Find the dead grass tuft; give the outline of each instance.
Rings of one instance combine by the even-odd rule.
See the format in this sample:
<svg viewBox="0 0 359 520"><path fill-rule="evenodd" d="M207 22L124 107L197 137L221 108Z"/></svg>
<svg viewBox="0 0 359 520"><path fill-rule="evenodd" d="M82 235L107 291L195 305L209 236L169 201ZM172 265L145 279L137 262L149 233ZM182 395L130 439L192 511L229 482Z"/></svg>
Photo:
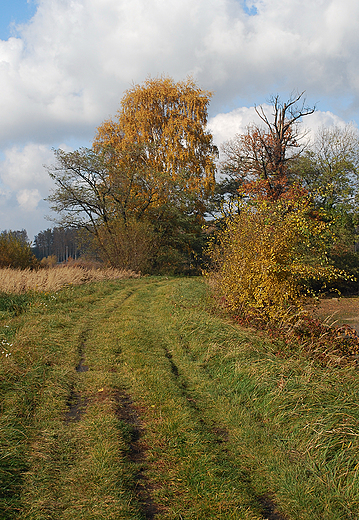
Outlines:
<svg viewBox="0 0 359 520"><path fill-rule="evenodd" d="M102 269L86 269L82 267L73 266L65 266L46 269L36 270L22 270L7 268L0 269L0 292L16 294L23 294L29 291L42 292L56 291L65 286L74 285L78 285L91 282L109 280L136 278L140 277L140 274L133 271L110 268Z"/></svg>

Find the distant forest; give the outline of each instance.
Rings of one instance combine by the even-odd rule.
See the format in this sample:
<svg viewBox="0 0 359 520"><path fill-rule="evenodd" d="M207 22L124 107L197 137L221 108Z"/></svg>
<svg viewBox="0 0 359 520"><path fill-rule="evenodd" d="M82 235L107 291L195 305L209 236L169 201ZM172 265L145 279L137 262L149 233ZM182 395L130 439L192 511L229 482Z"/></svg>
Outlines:
<svg viewBox="0 0 359 520"><path fill-rule="evenodd" d="M33 244L31 248L36 257L40 260L50 256L56 256L58 262L65 262L70 258L77 259L83 252L80 245L79 230L70 228L58 227L54 227L53 229L49 228L43 231L41 231L35 236Z"/></svg>
<svg viewBox="0 0 359 520"><path fill-rule="evenodd" d="M52 256L56 257L58 263L65 262L70 258L75 259L79 258L84 251L84 242L82 236L80 240L80 234L78 229L59 227L55 227L41 231L35 236L33 244L30 243L26 229L11 231L13 230L4 230L0 232L0 236L7 237L11 236L23 244L30 244L31 250L38 260Z"/></svg>

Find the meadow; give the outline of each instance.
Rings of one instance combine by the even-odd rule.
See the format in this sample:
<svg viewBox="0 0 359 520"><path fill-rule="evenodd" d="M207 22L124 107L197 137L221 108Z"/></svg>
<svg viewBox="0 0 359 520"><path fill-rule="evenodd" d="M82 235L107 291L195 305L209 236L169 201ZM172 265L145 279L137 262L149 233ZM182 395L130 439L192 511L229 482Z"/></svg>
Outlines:
<svg viewBox="0 0 359 520"><path fill-rule="evenodd" d="M5 520L155 519L162 520L224 519L253 520L357 520L359 511L358 406L359 377L356 364L330 366L310 357L306 351L268 338L238 325L219 311L203 278L120 277L76 285L70 281L38 290L39 283L15 294L1 286L0 327L0 387L2 407L0 422L0 517Z"/></svg>

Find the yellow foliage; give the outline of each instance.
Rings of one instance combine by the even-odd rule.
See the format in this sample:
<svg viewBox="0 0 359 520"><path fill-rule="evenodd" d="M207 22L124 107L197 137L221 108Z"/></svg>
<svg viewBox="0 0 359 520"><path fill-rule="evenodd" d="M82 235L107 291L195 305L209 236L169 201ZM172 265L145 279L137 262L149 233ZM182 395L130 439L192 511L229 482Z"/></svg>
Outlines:
<svg viewBox="0 0 359 520"><path fill-rule="evenodd" d="M49 255L51 256L44 257L40 262L40 266L46 268L52 268L56 266L57 262L57 256L55 255Z"/></svg>
<svg viewBox="0 0 359 520"><path fill-rule="evenodd" d="M38 263L36 257L34 256L28 243L23 241L15 236L10 232L3 232L0 237L0 267L10 267L23 269L36 267Z"/></svg>
<svg viewBox="0 0 359 520"><path fill-rule="evenodd" d="M212 192L215 184L215 165L216 149L212 143L212 135L205 130L207 122L207 108L212 93L200 89L191 78L181 82L174 82L172 78L162 77L145 81L144 85L135 85L123 96L116 120L105 121L97 130L94 145L95 151L111 150L108 155L116 164L117 169L113 168L114 175L127 167L128 159L128 151L137 146L141 153L141 160L150 184L156 187L154 191L158 199L157 204L166 203L175 182L183 189L200 197L205 196ZM133 178L131 186L133 192L137 193L139 187ZM168 190L164 189L168 182Z"/></svg>
<svg viewBox="0 0 359 520"><path fill-rule="evenodd" d="M210 246L209 253L215 267L210 275L213 282L224 298L227 306L246 315L259 316L266 319L282 317L287 313L290 306L301 308L306 294L310 293L312 284L319 283L322 287L339 278L345 278L345 273L334 268L328 264L326 257L326 246L333 238L330 231L330 225L318 215L313 215L308 200L280 200L276 202L263 201L251 206L243 204L238 215L226 219L224 230L220 232Z"/></svg>

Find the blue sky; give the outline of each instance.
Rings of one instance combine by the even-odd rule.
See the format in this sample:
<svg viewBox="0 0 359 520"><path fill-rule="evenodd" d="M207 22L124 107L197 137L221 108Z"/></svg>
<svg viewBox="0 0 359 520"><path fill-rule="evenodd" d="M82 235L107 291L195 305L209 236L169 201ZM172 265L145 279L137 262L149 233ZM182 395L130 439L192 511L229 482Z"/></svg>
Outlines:
<svg viewBox="0 0 359 520"><path fill-rule="evenodd" d="M44 218L50 212L45 201L52 184L42 164L53 163L52 147L61 147L67 150L90 145L97 126L116 113L123 93L134 83L141 83L149 76L169 75L177 81L192 75L200 87L214 92L209 111L209 125L217 145L241 131L255 119L254 105L264 104L272 94L279 94L284 101L295 91L306 91L308 104L317 106L316 113L306 119L306 126L313 131L322 125L359 123L359 2L354 0L202 0L78 0L0 0L0 114L0 229L27 229L30 237L53 224Z"/></svg>
<svg viewBox="0 0 359 520"><path fill-rule="evenodd" d="M35 2L31 0L28 2L25 0L0 0L0 39L6 40L13 35L15 25L27 22L35 14L36 10Z"/></svg>
<svg viewBox="0 0 359 520"><path fill-rule="evenodd" d="M246 1L246 0L242 0L241 4L243 8L244 12L250 16L254 16L257 14L258 14L257 8L249 2Z"/></svg>

